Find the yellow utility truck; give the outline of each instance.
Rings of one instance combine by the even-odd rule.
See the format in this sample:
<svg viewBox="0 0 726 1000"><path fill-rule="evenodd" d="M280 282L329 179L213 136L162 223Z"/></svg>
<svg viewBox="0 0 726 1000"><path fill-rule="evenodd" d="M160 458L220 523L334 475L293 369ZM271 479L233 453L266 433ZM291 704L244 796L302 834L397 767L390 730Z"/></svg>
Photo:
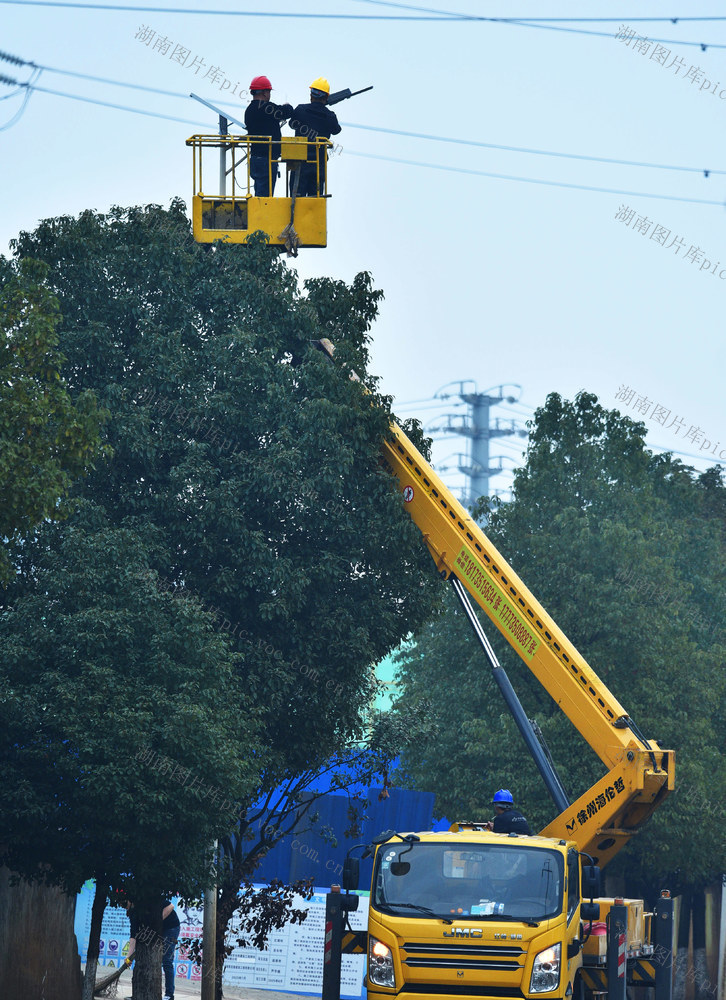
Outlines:
<svg viewBox="0 0 726 1000"><path fill-rule="evenodd" d="M672 902L666 890L652 912L646 912L642 900L601 898L600 872L664 800L674 786L674 753L645 736L400 428L393 423L381 456L399 482L403 502L422 534L442 579L451 583L491 665L492 671L555 803L557 816L537 835L491 833L486 822L458 822L447 833L387 831L365 848L374 858L367 933L342 931L346 911L356 908L358 858L348 855L343 878L345 893L331 892L327 916L323 1000L333 1000L342 952L367 951L367 1000L438 998L442 1000L525 1000L538 997L625 1000L627 988L654 987L656 1000L670 1000L672 971ZM521 706L472 606L472 600L515 650L602 761L607 773L571 804L548 755ZM323 340L317 345L332 358L333 345Z"/></svg>

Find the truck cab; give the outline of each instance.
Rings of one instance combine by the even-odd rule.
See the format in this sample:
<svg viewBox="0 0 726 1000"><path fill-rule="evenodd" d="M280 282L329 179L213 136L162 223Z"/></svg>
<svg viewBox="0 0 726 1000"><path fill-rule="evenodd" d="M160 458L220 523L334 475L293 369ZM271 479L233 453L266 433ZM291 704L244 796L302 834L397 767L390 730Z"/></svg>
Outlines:
<svg viewBox="0 0 726 1000"><path fill-rule="evenodd" d="M369 909L367 990L369 1000L378 1000L394 994L403 1000L417 1000L423 994L446 998L513 998L567 995L580 965L581 858L574 843L541 837L491 833L479 826L455 824L455 832L400 835L376 848Z"/></svg>

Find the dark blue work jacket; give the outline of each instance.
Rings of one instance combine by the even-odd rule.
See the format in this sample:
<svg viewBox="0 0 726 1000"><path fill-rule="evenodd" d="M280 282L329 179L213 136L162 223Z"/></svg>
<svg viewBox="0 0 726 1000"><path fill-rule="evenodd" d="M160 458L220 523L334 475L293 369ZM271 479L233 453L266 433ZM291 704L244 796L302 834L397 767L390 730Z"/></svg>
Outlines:
<svg viewBox="0 0 726 1000"><path fill-rule="evenodd" d="M267 136L276 141L271 144L271 156L273 160L279 159L281 152L279 141L281 137L281 125L293 112L293 107L289 104L278 105L271 102L254 99L245 110L245 123L249 136ZM268 144L252 143L251 150L251 156L268 156Z"/></svg>

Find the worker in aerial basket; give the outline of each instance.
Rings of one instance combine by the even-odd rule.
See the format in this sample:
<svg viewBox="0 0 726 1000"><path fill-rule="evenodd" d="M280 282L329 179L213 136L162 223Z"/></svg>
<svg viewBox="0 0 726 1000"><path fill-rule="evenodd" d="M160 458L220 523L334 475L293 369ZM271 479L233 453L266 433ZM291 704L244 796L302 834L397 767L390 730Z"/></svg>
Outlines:
<svg viewBox="0 0 726 1000"><path fill-rule="evenodd" d="M341 132L341 127L335 114L326 105L330 92L330 85L327 79L319 77L310 84L310 102L296 107L292 113L289 125L297 136L303 136L308 138L307 162L302 164L297 194L303 196L319 196L324 194L326 174L327 151L324 145L316 147L315 140L326 139ZM316 148L318 149L316 165Z"/></svg>
<svg viewBox="0 0 726 1000"><path fill-rule="evenodd" d="M257 143L251 142L249 163L250 175L254 181L255 197L267 197L273 195L278 173L278 163L281 153L280 141L282 123L288 119L293 111L292 104L277 105L270 101L272 87L269 78L265 76L257 76L252 79L249 89L253 98L245 112L245 125L250 136L265 137L266 141Z"/></svg>
<svg viewBox="0 0 726 1000"><path fill-rule="evenodd" d="M512 794L508 789L500 789L494 795L492 804L495 810L495 817L493 821L486 824L487 828L497 833L515 833L530 836L531 832L528 822L522 813L515 809Z"/></svg>

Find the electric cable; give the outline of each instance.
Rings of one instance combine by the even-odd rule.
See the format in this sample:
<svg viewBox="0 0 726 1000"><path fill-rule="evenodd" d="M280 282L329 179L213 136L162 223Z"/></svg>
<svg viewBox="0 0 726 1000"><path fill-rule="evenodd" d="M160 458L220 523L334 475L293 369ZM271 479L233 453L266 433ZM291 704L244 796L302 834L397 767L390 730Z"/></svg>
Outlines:
<svg viewBox="0 0 726 1000"><path fill-rule="evenodd" d="M0 60L4 60L17 65L25 65L38 68L44 71L105 84L178 98L188 100L190 96L187 91L173 91L99 76L61 68L37 64L31 61L22 59L4 52L0 50Z"/></svg>
<svg viewBox="0 0 726 1000"><path fill-rule="evenodd" d="M714 464L722 467L726 467L726 462L704 455L698 455L649 442L645 445L649 449L657 449L662 452L682 456L688 457L702 461L709 461L713 467Z"/></svg>
<svg viewBox="0 0 726 1000"><path fill-rule="evenodd" d="M424 168L531 184L633 197L641 197L685 203L724 207L726 202L704 199L613 189L596 186L518 176L405 159L346 149L347 154L360 157ZM38 86L29 82L21 83L12 79L12 84L55 96L154 118L162 119L203 128L208 127L207 123L118 104ZM4 127L8 128L17 118Z"/></svg>
<svg viewBox="0 0 726 1000"><path fill-rule="evenodd" d="M17 89L10 94L3 95L0 100L6 100L22 92L25 88L12 78L0 74L0 85L17 86Z"/></svg>
<svg viewBox="0 0 726 1000"><path fill-rule="evenodd" d="M348 122L340 122L344 127L431 141L551 157L673 171L701 173L707 178L712 174L719 175L726 175L726 170L628 160L516 146L423 133ZM40 65L39 68L45 71L92 81L188 100L188 93L167 90L45 65ZM19 65L37 66L34 62L27 61L0 51L0 58Z"/></svg>
<svg viewBox="0 0 726 1000"><path fill-rule="evenodd" d="M636 161L546 150L490 143L481 141L439 136L432 134L380 127L348 122L340 122L344 127L433 141L521 153L604 163L656 169L701 173L707 178L711 174L726 175L726 170L722 170Z"/></svg>
<svg viewBox="0 0 726 1000"><path fill-rule="evenodd" d="M115 86L168 96L182 99L189 100L189 92L172 91L129 82L115 80L108 78L52 67L42 66L45 71Z"/></svg>
<svg viewBox="0 0 726 1000"><path fill-rule="evenodd" d="M645 16L627 17L548 17L544 18L532 17L515 18L509 17L488 17L420 7L414 7L399 3L394 3L389 0L358 0L377 5L437 14L444 20L448 20L453 16L462 21L486 21L547 30L552 30L601 37L613 37L611 33L597 32L584 29L558 27L552 23L606 23L610 22L629 23L671 23L675 25L680 21L709 22L718 22L726 20L724 16L688 16L684 17L662 16L649 17ZM703 52L708 48L725 48L724 44L654 38L648 41L675 45L680 44L700 47Z"/></svg>
<svg viewBox="0 0 726 1000"><path fill-rule="evenodd" d="M125 4L80 3L73 0L0 0L0 3L26 7L74 8L84 10L121 11L141 13L185 14L221 16L252 17L286 19L344 20L359 21L460 21L466 19L456 15L445 16L433 15L374 15L308 12L288 12L228 10L131 5ZM488 20L472 16L468 20Z"/></svg>
<svg viewBox="0 0 726 1000"><path fill-rule="evenodd" d="M122 111L175 122L205 128L209 124L169 115L159 112L154 112L105 101L95 98L91 98L59 91L49 88L38 86L29 82L21 82L7 78L2 79L21 88L27 89L28 93L35 91L82 102Z"/></svg>
<svg viewBox="0 0 726 1000"><path fill-rule="evenodd" d="M477 22L498 23L541 30L556 31L613 39L612 33L600 32L578 28L569 28L559 24L541 23L537 19L489 17L479 15L447 14L371 15L338 13L250 11L189 8L177 8L120 4L82 3L71 0L0 0L0 4L28 7L68 8L84 10L119 11L142 13L184 14L285 19L343 20L350 21L382 21ZM726 43L720 43L654 38L649 41L673 45L697 46L704 52L709 48L726 49ZM668 17L663 19L676 23L682 18Z"/></svg>
<svg viewBox="0 0 726 1000"><path fill-rule="evenodd" d="M436 398L432 396L424 399L420 399L411 401L400 401L395 405L402 406L411 406L415 404L432 402Z"/></svg>
<svg viewBox="0 0 726 1000"><path fill-rule="evenodd" d="M558 25L533 23L525 20L514 20L501 19L503 23L543 30L569 33L611 39L615 37L611 32L599 32L586 29L570 28ZM726 49L726 43L703 42L688 40L681 40L647 37L648 42L672 45L681 45L700 48L704 53L708 48L717 49ZM7 2L7 0L0 0L0 2Z"/></svg>
<svg viewBox="0 0 726 1000"><path fill-rule="evenodd" d="M583 17L537 17L525 16L521 18L503 17L491 18L491 20L501 21L558 22L586 23L591 22L618 22L622 23L626 21L647 22L669 22L675 24L681 21L712 22L726 21L726 16L711 15L691 16L664 16L613 17L612 16L600 17L589 16ZM451 16L456 16L464 20L490 20L481 16L466 13L442 10L399 3L391 0L357 0L357 2L367 3L380 6Z"/></svg>
<svg viewBox="0 0 726 1000"><path fill-rule="evenodd" d="M27 108L30 98L35 88L34 81L38 80L42 73L41 69L36 68L27 84L19 84L18 82L6 77L0 77L2 82L17 86L18 89L3 99L17 95L24 89L25 93L19 109L15 113L8 121L0 126L0 132L6 131L19 121Z"/></svg>
<svg viewBox="0 0 726 1000"><path fill-rule="evenodd" d="M346 147L346 153L350 155L413 166L477 176L564 188L635 197L643 197L678 202L726 207L726 201L716 201L704 199L684 198L680 196L666 195L629 191L540 179L521 177L471 169L416 161L351 150Z"/></svg>
<svg viewBox="0 0 726 1000"><path fill-rule="evenodd" d="M439 409L445 405L443 403L439 405L434 404L427 406L420 406L410 409L405 409L402 407L395 407L393 411L405 416L414 416L417 414L436 409ZM460 406L465 405L462 403L457 404L452 404L448 405Z"/></svg>

